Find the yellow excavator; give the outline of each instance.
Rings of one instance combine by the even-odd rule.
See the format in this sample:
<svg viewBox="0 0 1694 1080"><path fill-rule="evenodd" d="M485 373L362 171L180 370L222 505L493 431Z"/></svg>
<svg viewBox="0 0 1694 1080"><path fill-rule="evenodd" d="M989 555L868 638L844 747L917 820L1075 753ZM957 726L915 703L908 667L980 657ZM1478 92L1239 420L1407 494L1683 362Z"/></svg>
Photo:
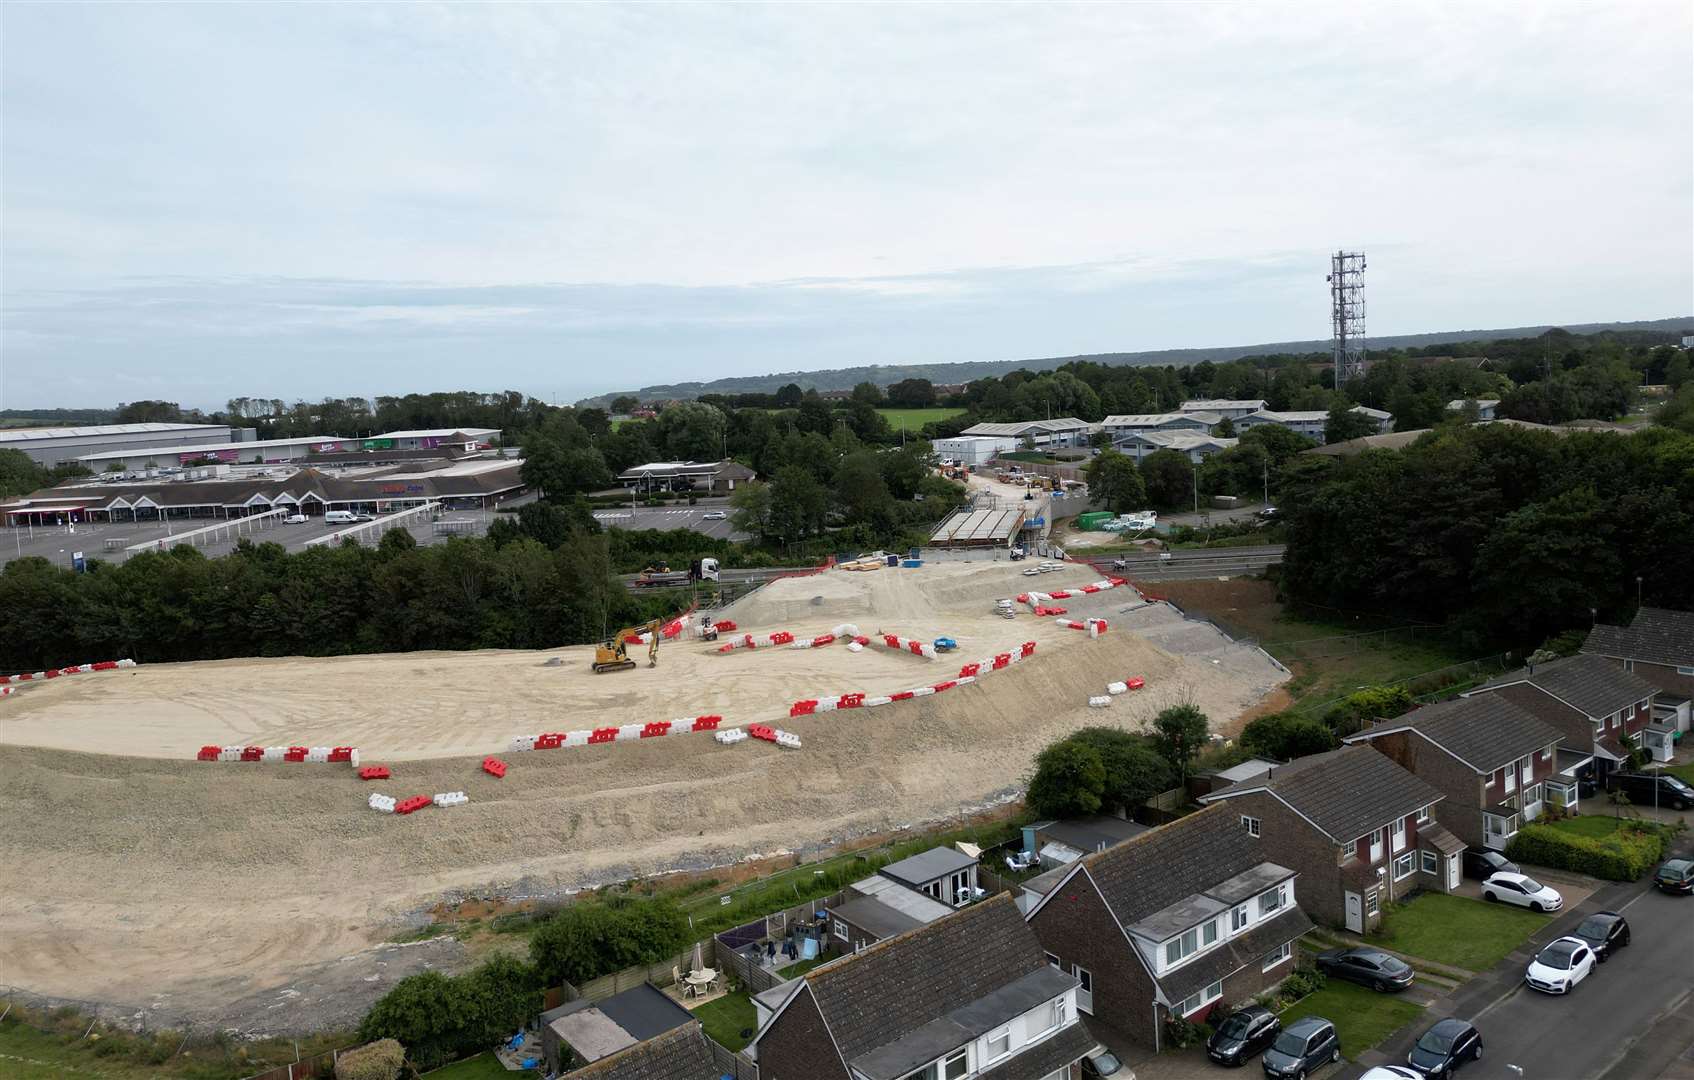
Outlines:
<svg viewBox="0 0 1694 1080"><path fill-rule="evenodd" d="M656 619L642 626L635 626L622 629L612 638L597 645L592 669L595 674L632 669L638 665L628 654L628 639L635 638L644 633L649 634L648 649L648 667L656 667L662 620Z"/></svg>

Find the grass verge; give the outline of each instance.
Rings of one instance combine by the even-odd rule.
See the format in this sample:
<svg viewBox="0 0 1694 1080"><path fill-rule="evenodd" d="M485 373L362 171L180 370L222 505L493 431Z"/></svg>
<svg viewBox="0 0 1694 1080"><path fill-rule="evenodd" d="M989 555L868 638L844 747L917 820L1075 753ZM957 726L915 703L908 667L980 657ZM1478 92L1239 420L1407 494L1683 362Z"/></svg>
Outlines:
<svg viewBox="0 0 1694 1080"><path fill-rule="evenodd" d="M706 1034L721 1045L733 1052L742 1050L751 1039L751 1033L756 1023L756 1011L749 994L739 990L690 1010L701 1023Z"/></svg>
<svg viewBox="0 0 1694 1080"><path fill-rule="evenodd" d="M47 1080L66 1076L110 1080L235 1080L296 1060L293 1042L281 1039L242 1044L228 1037L197 1036L184 1044L182 1032L164 1031L137 1035L96 1024L88 1036L90 1020L71 1008L44 1012L17 1005L0 1027L0 1075L9 1080ZM300 1055L307 1057L328 1049L350 1046L357 1040L343 1033L300 1040Z"/></svg>
<svg viewBox="0 0 1694 1080"><path fill-rule="evenodd" d="M492 1052L485 1052L424 1074L430 1080L504 1080L511 1077L532 1077L538 1074L532 1070L515 1072L507 1069ZM540 1056L540 1046L536 1045L536 1055Z"/></svg>
<svg viewBox="0 0 1694 1080"><path fill-rule="evenodd" d="M1283 1013L1281 1017L1284 1028L1296 1020L1309 1016L1320 1016L1333 1022L1338 1033L1342 1054L1351 1060L1370 1049L1422 1015L1422 1007L1397 995L1379 993L1359 986L1331 980L1325 988L1309 995Z"/></svg>
<svg viewBox="0 0 1694 1080"><path fill-rule="evenodd" d="M1426 892L1403 904L1388 914L1382 930L1370 936L1368 940L1394 951L1474 972L1486 970L1520 946L1529 936L1547 923L1550 917L1522 909L1463 897Z"/></svg>

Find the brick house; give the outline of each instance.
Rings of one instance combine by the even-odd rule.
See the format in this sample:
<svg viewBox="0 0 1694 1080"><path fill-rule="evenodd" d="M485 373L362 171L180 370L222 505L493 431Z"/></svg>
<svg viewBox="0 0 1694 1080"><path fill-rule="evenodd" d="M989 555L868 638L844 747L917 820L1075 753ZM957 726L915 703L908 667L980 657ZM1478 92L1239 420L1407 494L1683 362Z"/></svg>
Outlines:
<svg viewBox="0 0 1694 1080"><path fill-rule="evenodd" d="M1039 943L1009 894L1003 894L806 972L760 1030L747 1051L758 1061L761 1080L1080 1080L1079 1059L1097 1044L1077 1017L1078 979L1049 965Z"/></svg>
<svg viewBox="0 0 1694 1080"><path fill-rule="evenodd" d="M1658 687L1603 656L1580 654L1510 672L1464 695L1500 694L1562 733L1564 754L1559 772L1570 777L1600 781L1628 758L1630 746L1638 746L1651 719Z"/></svg>
<svg viewBox="0 0 1694 1080"><path fill-rule="evenodd" d="M695 1021L617 1051L577 1070L563 1074L563 1080L719 1080L724 1073L699 1022Z"/></svg>
<svg viewBox="0 0 1694 1080"><path fill-rule="evenodd" d="M1165 1021L1174 1015L1200 1021L1223 1003L1237 1004L1280 982L1294 968L1294 944L1313 924L1295 901L1295 871L1275 861L1260 837L1248 832L1231 808L1211 807L1070 863L1062 877L1030 909L1026 917L1052 965L1079 981L1078 1008L1138 1044L1158 1049Z"/></svg>
<svg viewBox="0 0 1694 1080"><path fill-rule="evenodd" d="M1694 613L1642 606L1627 626L1595 625L1582 647L1581 653L1604 657L1655 686L1659 692L1655 701L1655 711L1676 730L1687 731L1694 726Z"/></svg>
<svg viewBox="0 0 1694 1080"><path fill-rule="evenodd" d="M1344 742L1370 745L1441 792L1446 797L1435 805L1435 819L1469 847L1502 849L1521 823L1536 818L1546 803L1574 809L1579 801L1576 780L1559 776L1558 751L1562 734L1500 694L1458 698L1425 706L1396 719L1382 720Z"/></svg>
<svg viewBox="0 0 1694 1080"><path fill-rule="evenodd" d="M1272 769L1265 777L1215 791L1201 801L1228 805L1248 828L1261 834L1269 856L1301 874L1301 905L1316 920L1360 932L1380 922L1382 901L1401 898L1418 889L1453 890L1459 885L1464 843L1436 821L1433 809L1444 797L1441 791L1368 746L1355 745L1308 757Z"/></svg>

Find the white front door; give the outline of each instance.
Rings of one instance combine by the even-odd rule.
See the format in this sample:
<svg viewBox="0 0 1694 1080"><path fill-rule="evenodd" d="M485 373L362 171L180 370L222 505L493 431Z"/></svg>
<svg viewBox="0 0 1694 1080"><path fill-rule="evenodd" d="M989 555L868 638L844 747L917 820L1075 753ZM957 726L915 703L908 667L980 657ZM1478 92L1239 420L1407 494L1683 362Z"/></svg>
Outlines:
<svg viewBox="0 0 1694 1080"><path fill-rule="evenodd" d="M1392 850L1396 854L1402 851L1406 845L1406 827L1405 818L1395 820L1393 825Z"/></svg>
<svg viewBox="0 0 1694 1080"><path fill-rule="evenodd" d="M1357 933L1362 933L1364 928L1363 923L1362 900L1360 894L1352 892L1345 892L1345 923L1348 930Z"/></svg>
<svg viewBox="0 0 1694 1080"><path fill-rule="evenodd" d="M1458 888L1460 883L1461 869L1460 855L1451 855L1446 857L1447 869L1447 887L1450 891Z"/></svg>

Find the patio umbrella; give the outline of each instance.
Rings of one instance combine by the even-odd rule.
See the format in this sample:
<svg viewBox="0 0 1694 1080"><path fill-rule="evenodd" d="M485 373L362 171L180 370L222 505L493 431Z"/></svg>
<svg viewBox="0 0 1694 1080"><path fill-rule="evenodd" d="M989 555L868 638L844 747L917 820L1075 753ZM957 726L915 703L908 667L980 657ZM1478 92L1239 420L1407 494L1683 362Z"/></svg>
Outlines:
<svg viewBox="0 0 1694 1080"><path fill-rule="evenodd" d="M697 971L703 968L701 942L695 941L693 949L693 962L690 971Z"/></svg>

